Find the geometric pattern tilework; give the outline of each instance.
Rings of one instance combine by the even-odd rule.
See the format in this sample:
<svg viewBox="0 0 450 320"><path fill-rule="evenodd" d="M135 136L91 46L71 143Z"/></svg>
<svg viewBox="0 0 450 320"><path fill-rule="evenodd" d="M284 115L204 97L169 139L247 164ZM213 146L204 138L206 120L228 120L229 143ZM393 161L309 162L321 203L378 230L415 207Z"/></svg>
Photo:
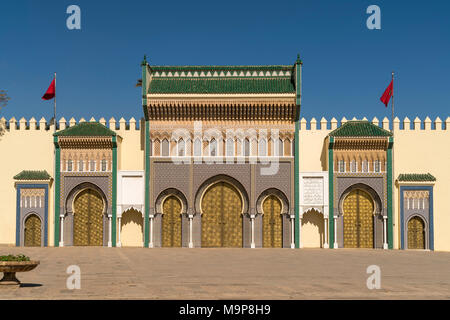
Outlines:
<svg viewBox="0 0 450 320"><path fill-rule="evenodd" d="M162 229L162 247L182 247L181 234L181 214L182 206L180 202L176 196L171 195L164 200L163 206Z"/></svg>
<svg viewBox="0 0 450 320"><path fill-rule="evenodd" d="M263 247L276 248L282 248L282 218L281 213L282 205L279 199L275 195L270 195L264 200L263 205L263 210L264 214L263 219Z"/></svg>
<svg viewBox="0 0 450 320"><path fill-rule="evenodd" d="M74 202L74 246L102 246L103 242L103 219L102 215L103 211L103 202L101 196L95 191L91 189L85 189L78 194Z"/></svg>
<svg viewBox="0 0 450 320"><path fill-rule="evenodd" d="M203 211L202 220L202 247L242 247L242 201L236 189L226 182L218 182L208 189L203 197L201 206Z"/></svg>
<svg viewBox="0 0 450 320"><path fill-rule="evenodd" d="M370 195L363 191L358 189L351 191L343 202L344 218L344 248L373 248L373 211L374 207Z"/></svg>

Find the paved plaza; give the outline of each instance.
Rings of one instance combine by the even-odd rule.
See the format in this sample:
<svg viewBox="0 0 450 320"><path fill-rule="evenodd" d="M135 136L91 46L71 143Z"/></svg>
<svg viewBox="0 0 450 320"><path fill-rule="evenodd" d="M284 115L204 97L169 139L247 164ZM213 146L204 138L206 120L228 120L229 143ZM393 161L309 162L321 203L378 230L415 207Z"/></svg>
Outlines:
<svg viewBox="0 0 450 320"><path fill-rule="evenodd" d="M52 248L34 248L0 247L0 255L23 253L40 262L39 266L31 272L18 273L18 277L22 282L22 288L0 287L0 299L450 299L450 253L422 251L327 249L304 249L300 250L284 249L169 249L78 247ZM78 265L81 270L81 289L69 290L66 286L68 275L65 270L71 265ZM369 265L378 265L381 270L381 289L368 290L366 283L369 274L365 272Z"/></svg>

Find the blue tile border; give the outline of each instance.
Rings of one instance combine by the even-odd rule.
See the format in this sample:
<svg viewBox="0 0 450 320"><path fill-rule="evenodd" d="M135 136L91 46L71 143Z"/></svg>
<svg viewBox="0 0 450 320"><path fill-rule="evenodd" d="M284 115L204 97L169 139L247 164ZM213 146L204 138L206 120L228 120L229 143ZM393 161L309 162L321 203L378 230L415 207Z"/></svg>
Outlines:
<svg viewBox="0 0 450 320"><path fill-rule="evenodd" d="M49 188L48 184L27 184L19 183L15 186L17 187L16 202L16 246L20 246L20 236L21 238L20 229L20 189L43 188L45 191L45 199L44 222L43 220L44 226L44 247L48 246L48 192Z"/></svg>
<svg viewBox="0 0 450 320"><path fill-rule="evenodd" d="M405 250L404 236L405 232L404 219L404 190L424 190L429 191L429 249L434 251L434 234L433 211L433 186L415 186L411 185L409 186L400 186L400 213L401 235L401 249Z"/></svg>

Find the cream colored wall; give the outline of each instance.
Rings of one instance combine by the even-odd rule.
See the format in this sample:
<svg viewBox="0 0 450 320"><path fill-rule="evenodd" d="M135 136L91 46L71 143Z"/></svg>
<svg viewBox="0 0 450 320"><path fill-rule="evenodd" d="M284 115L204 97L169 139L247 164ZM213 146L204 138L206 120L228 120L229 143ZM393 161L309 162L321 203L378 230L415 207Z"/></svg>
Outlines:
<svg viewBox="0 0 450 320"><path fill-rule="evenodd" d="M326 123L323 118L321 121L323 125L321 129L317 129L317 121L313 118L310 122L310 129L307 129L307 121L303 118L300 122L299 138L300 144L299 152L300 150L300 172L314 172L325 171L327 168L326 164L328 147L325 143L325 139L331 130L326 128Z"/></svg>
<svg viewBox="0 0 450 320"><path fill-rule="evenodd" d="M144 170L144 141L142 136L141 138L141 130L144 131L144 125L141 121L139 128L142 130L136 129L137 125L136 120L133 118L126 122L122 117L119 121L119 130L115 129L116 124L112 117L109 123L109 128L117 133L121 138L121 142L119 142L118 151L118 170ZM129 125L129 129L125 129L127 124Z"/></svg>
<svg viewBox="0 0 450 320"><path fill-rule="evenodd" d="M35 119L30 119L30 129L26 130L26 123L25 119L20 119L19 129L14 129L16 120L14 118L9 121L10 125L10 129L5 131L3 136L0 137L0 148L1 152L0 159L0 244L15 245L16 229L16 193L14 176L24 170L46 170L53 178L53 139L52 135L53 131L53 125L49 130L45 130L45 119L40 121L40 129L36 129L37 124ZM53 215L50 213L53 212L53 183L49 190L49 223L48 227L49 233L48 244L53 245Z"/></svg>
<svg viewBox="0 0 450 320"><path fill-rule="evenodd" d="M416 118L410 130L399 129L399 120L394 121L395 126L394 131L394 176L396 179L400 173L431 173L437 180L434 186L434 245L436 250L450 251L450 150L450 116L446 120L446 129L442 130L442 124L440 119L434 120L437 130L432 130L432 121L428 118L424 120L425 126L425 130L420 130L421 120ZM399 247L400 232L399 225L399 189L397 184L395 187L395 204L394 202L395 214L394 221L396 222L395 231L395 248ZM409 119L406 119L406 126L409 127Z"/></svg>

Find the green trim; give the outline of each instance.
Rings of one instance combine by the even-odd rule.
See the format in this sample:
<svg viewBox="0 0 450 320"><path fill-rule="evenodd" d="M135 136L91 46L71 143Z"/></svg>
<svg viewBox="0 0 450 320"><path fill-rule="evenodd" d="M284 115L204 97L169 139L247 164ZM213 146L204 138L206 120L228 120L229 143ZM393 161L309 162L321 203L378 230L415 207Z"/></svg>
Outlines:
<svg viewBox="0 0 450 320"><path fill-rule="evenodd" d="M334 234L334 185L333 181L334 163L333 147L334 143L334 137L329 137L328 158L328 162L329 184L329 239L328 237L329 248L334 248L334 239L335 235Z"/></svg>
<svg viewBox="0 0 450 320"><path fill-rule="evenodd" d="M60 200L59 202L60 194L60 150L58 142L58 139L55 135L54 139L55 153L55 169L54 200L54 205L55 219L54 223L55 229L54 236L55 234L54 242L54 246L57 247L59 246L60 230Z"/></svg>
<svg viewBox="0 0 450 320"><path fill-rule="evenodd" d="M389 137L389 142L387 152L387 166L388 164L387 173L387 198L388 220L388 228L387 232L388 242L388 248L393 250L393 192L393 169L392 162L393 158L392 155L393 137Z"/></svg>
<svg viewBox="0 0 450 320"><path fill-rule="evenodd" d="M13 179L18 180L49 180L51 177L46 170L38 171L29 170L26 170L22 171L13 177Z"/></svg>
<svg viewBox="0 0 450 320"><path fill-rule="evenodd" d="M112 173L112 247L116 247L116 229L117 207L117 140L116 136L113 136L112 139L113 146Z"/></svg>
<svg viewBox="0 0 450 320"><path fill-rule="evenodd" d="M430 173L422 174L417 174L414 173L410 174L400 174L398 177L398 181L403 182L432 182L436 181L436 178L432 175Z"/></svg>
<svg viewBox="0 0 450 320"><path fill-rule="evenodd" d="M329 133L329 136L338 137L377 137L392 136L392 133L369 122L369 121L365 120L353 121L353 120L347 122L340 127L336 129Z"/></svg>
<svg viewBox="0 0 450 320"><path fill-rule="evenodd" d="M299 172L300 168L299 167L299 121L296 121L295 123L294 152L294 189L295 219L295 247L299 249L300 239L300 222L299 215L300 211L299 194L300 185Z"/></svg>
<svg viewBox="0 0 450 320"><path fill-rule="evenodd" d="M149 198L150 192L149 186L150 178L150 152L149 129L149 121L145 121L145 208L145 212L144 217L145 215L144 228L144 246L149 248L149 212L150 202Z"/></svg>
<svg viewBox="0 0 450 320"><path fill-rule="evenodd" d="M301 63L298 56L297 60L295 64L295 72L296 70L295 79L296 105L295 129L294 146L294 203L295 207L294 211L295 215L295 228L294 232L295 236L295 247L298 248L300 247L300 200L299 195L300 183L299 172L300 174L299 157L299 119L301 104Z"/></svg>
<svg viewBox="0 0 450 320"><path fill-rule="evenodd" d="M229 72L238 71L292 71L292 65L246 65L226 66L211 66L206 65L202 66L149 66L152 72L184 72L195 71L199 72L201 71L210 72L231 71Z"/></svg>

